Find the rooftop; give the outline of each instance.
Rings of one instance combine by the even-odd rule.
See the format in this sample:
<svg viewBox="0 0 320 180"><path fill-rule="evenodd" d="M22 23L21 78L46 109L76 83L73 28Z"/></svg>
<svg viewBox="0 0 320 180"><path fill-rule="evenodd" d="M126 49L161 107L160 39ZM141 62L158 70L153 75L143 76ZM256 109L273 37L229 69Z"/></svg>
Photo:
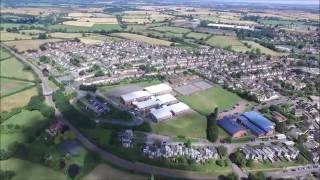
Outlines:
<svg viewBox="0 0 320 180"><path fill-rule="evenodd" d="M146 91L135 91L133 92L122 95L121 94L121 99L122 97L123 101L134 101L134 100L139 98L148 97L152 95L148 92Z"/></svg>
<svg viewBox="0 0 320 180"><path fill-rule="evenodd" d="M160 84L159 84L151 86L145 87L144 90L147 91L152 94L157 94L162 92L171 91L172 89L169 85L162 83Z"/></svg>

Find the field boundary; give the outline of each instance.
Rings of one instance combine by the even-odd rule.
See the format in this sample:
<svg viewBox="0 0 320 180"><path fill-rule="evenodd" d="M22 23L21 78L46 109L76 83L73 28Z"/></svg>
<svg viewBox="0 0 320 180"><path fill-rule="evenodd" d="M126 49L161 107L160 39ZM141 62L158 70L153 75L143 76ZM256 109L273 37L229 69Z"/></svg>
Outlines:
<svg viewBox="0 0 320 180"><path fill-rule="evenodd" d="M30 85L21 89L20 89L16 91L14 91L2 96L0 96L0 99L2 99L9 96L16 94L17 94L26 90L30 89L37 86L35 85L37 84L34 84Z"/></svg>
<svg viewBox="0 0 320 180"><path fill-rule="evenodd" d="M36 83L38 81L34 80L31 80L19 78L6 76L0 76L0 78L8 79L13 80L19 81L28 82Z"/></svg>

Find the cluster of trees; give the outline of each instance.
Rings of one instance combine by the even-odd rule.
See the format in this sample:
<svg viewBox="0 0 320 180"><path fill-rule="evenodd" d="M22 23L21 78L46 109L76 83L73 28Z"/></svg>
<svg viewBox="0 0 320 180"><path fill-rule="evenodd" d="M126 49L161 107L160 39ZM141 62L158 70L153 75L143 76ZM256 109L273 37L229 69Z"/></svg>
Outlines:
<svg viewBox="0 0 320 180"><path fill-rule="evenodd" d="M219 132L219 128L217 123L218 113L218 108L215 108L214 112L208 115L207 118L207 139L212 142L216 142L218 138Z"/></svg>
<svg viewBox="0 0 320 180"><path fill-rule="evenodd" d="M93 128L95 127L95 123L85 116L84 116L80 113L71 105L69 101L69 97L65 95L63 91L61 90L59 90L53 93L53 99L57 108L59 109L65 118L69 120L72 124L81 129Z"/></svg>
<svg viewBox="0 0 320 180"><path fill-rule="evenodd" d="M242 29L236 30L237 37L240 39L244 39L248 37L261 39L266 38L273 38L276 34L276 32L271 28L266 28L268 27L260 29L260 31L256 31L244 30Z"/></svg>
<svg viewBox="0 0 320 180"><path fill-rule="evenodd" d="M27 109L31 111L36 110L40 111L44 117L48 118L52 118L54 117L54 113L55 111L53 107L49 106L44 103L44 98L41 96L32 96L27 106Z"/></svg>

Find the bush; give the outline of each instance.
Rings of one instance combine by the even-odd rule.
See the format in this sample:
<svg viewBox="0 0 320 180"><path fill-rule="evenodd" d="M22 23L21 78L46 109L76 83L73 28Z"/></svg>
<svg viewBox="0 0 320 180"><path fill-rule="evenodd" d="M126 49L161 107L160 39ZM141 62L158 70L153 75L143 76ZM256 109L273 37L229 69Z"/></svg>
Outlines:
<svg viewBox="0 0 320 180"><path fill-rule="evenodd" d="M245 166L246 162L246 160L244 156L241 152L237 151L236 152L231 154L230 157L231 161L235 163L236 164L241 167Z"/></svg>
<svg viewBox="0 0 320 180"><path fill-rule="evenodd" d="M217 149L218 153L221 157L223 157L227 155L227 148L226 147L221 145L221 147L220 145Z"/></svg>

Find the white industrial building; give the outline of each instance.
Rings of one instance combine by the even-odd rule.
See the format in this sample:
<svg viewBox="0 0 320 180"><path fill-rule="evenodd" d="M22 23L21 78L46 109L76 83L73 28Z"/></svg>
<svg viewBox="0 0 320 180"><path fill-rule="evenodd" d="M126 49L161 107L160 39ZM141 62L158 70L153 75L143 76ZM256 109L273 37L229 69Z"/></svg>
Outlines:
<svg viewBox="0 0 320 180"><path fill-rule="evenodd" d="M162 94L164 95L156 96L156 97L159 102L160 105L167 105L175 103L179 102L178 101L173 95L169 94Z"/></svg>
<svg viewBox="0 0 320 180"><path fill-rule="evenodd" d="M175 116L189 111L191 110L189 106L181 102L168 106L171 110L171 111Z"/></svg>
<svg viewBox="0 0 320 180"><path fill-rule="evenodd" d="M121 96L121 100L122 100L124 104L130 104L134 101L141 101L149 98L152 95L149 92L145 91L136 91L122 95Z"/></svg>
<svg viewBox="0 0 320 180"><path fill-rule="evenodd" d="M171 112L171 109L169 107L165 106L164 107L157 109L151 109L151 112L150 113L152 118L154 119L158 122L164 120L172 118L173 116Z"/></svg>
<svg viewBox="0 0 320 180"><path fill-rule="evenodd" d="M173 90L172 89L169 85L162 83L161 84L153 85L154 86L145 87L144 90L155 96L169 93Z"/></svg>
<svg viewBox="0 0 320 180"><path fill-rule="evenodd" d="M151 109L151 108L155 108L159 106L159 102L154 98L149 99L144 101L142 101L139 102L135 101L131 103L136 107L134 108L138 108L136 109L140 111L145 111Z"/></svg>

